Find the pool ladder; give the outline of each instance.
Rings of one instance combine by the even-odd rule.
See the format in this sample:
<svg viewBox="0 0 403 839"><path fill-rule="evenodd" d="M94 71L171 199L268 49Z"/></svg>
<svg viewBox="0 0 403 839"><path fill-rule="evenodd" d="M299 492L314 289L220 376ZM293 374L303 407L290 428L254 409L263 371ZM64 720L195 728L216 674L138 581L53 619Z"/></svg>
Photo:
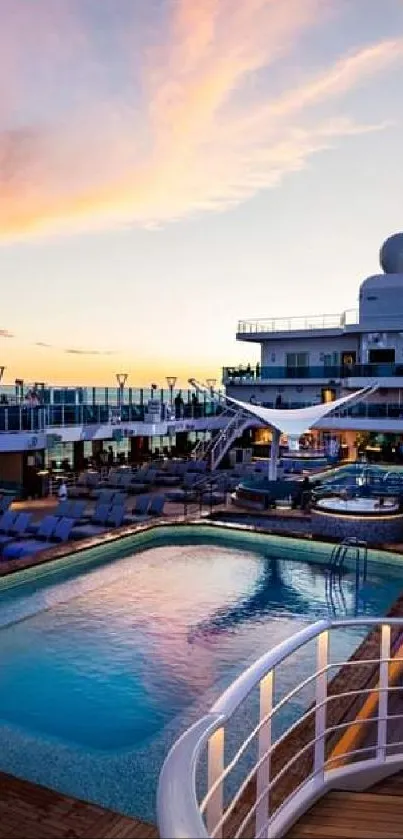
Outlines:
<svg viewBox="0 0 403 839"><path fill-rule="evenodd" d="M360 585L366 582L368 569L368 550L366 542L352 537L344 539L333 548L330 559L328 583L328 599L334 611L335 605L336 581L338 584L338 594L342 601L343 607L345 610L345 600L341 586L341 576L345 568L346 561L351 560L355 563L355 601L356 611L358 610Z"/></svg>

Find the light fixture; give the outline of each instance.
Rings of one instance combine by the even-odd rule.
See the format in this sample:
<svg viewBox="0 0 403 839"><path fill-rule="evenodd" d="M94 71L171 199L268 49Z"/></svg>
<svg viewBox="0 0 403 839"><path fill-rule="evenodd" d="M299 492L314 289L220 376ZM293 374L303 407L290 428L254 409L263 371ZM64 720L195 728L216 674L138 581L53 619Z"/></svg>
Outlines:
<svg viewBox="0 0 403 839"><path fill-rule="evenodd" d="M3 377L4 372L6 368L5 366L0 366L0 383Z"/></svg>
<svg viewBox="0 0 403 839"><path fill-rule="evenodd" d="M118 385L118 405L120 408L123 403L124 399L124 389L126 382L128 378L128 373L123 372L119 372L115 374Z"/></svg>
<svg viewBox="0 0 403 839"><path fill-rule="evenodd" d="M212 398L214 391L214 390L217 380L216 378L207 378L206 381L207 385L210 389L210 394Z"/></svg>
<svg viewBox="0 0 403 839"><path fill-rule="evenodd" d="M177 381L177 377L175 376L166 376L166 381L170 391L170 404L172 409L173 401L173 392L175 385Z"/></svg>
<svg viewBox="0 0 403 839"><path fill-rule="evenodd" d="M16 399L17 403L18 401L22 402L23 398L24 379L15 378L15 389Z"/></svg>

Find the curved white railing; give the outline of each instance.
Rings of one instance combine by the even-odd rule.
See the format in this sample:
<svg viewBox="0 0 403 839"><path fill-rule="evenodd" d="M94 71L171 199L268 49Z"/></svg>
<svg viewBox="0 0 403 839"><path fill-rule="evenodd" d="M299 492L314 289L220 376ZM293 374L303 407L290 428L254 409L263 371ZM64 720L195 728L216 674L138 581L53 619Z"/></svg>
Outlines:
<svg viewBox="0 0 403 839"><path fill-rule="evenodd" d="M254 825L255 838L282 836L311 804L334 786L364 785L397 770L403 763L403 740L388 743L388 720L403 720L403 714L388 714L389 697L401 687L393 685L397 674L391 667L403 668L403 633L398 632L391 648L391 631L403 628L403 618L358 618L339 621L320 621L305 628L264 655L231 684L208 713L183 734L170 751L161 772L157 798L157 815L161 839L204 839L226 835L240 837ZM329 658L329 636L333 631L345 627L380 628L379 656L372 659L354 659L330 663ZM316 670L275 704L273 691L276 667L311 642L316 642ZM224 749L226 728L236 712L255 688L259 688L259 722L249 731L245 731L243 742L232 759L225 766ZM309 685L315 688L314 702L301 718L276 739L272 735L272 723L274 716ZM333 669L363 664L371 668L372 684L367 677L363 686L328 695L328 676ZM373 744L329 752L329 734L337 741L347 731L357 730L359 726L371 723L375 726L376 735ZM236 792L224 804L224 783L253 742L257 745L257 757L251 770L246 770ZM295 769L297 761L310 754L312 761L305 776L299 779L297 787L271 806L272 792L277 783ZM330 701L342 699L358 702L353 718L328 724L328 708ZM292 754L274 775L271 763L272 753L286 742L294 747ZM198 794L197 773L207 749L207 793L200 802ZM300 725L314 718L314 736L300 747L297 738L291 739ZM256 781L253 802L243 794Z"/></svg>

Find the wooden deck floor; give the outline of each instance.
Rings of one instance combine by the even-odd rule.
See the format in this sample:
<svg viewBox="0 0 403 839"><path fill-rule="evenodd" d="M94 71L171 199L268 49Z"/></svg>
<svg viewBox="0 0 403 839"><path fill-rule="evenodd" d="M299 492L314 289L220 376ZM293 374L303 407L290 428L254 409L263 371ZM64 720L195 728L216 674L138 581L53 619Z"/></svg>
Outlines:
<svg viewBox="0 0 403 839"><path fill-rule="evenodd" d="M0 839L156 839L158 833L155 826L105 810L100 807L73 799L27 782L0 773Z"/></svg>
<svg viewBox="0 0 403 839"><path fill-rule="evenodd" d="M331 792L310 809L294 826L287 835L287 839L403 839L403 773L399 773L373 787L365 793Z"/></svg>

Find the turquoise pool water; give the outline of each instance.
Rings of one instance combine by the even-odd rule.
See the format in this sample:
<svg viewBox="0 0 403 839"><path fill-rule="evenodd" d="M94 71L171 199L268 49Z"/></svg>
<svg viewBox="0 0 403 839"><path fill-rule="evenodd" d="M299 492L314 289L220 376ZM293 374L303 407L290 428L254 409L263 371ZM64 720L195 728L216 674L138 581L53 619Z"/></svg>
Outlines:
<svg viewBox="0 0 403 839"><path fill-rule="evenodd" d="M353 575L348 575L330 598L325 568L306 560L326 561L320 547L282 539L211 530L207 535L188 528L179 534L168 528L156 540L145 536L137 543L131 539L86 552L61 563L22 573L0 585L0 769L120 811L152 820L158 772L168 749L180 732L199 716L246 665L307 623L327 614L354 615L356 604ZM403 587L403 569L370 565L369 578L361 593L357 610L362 614L384 614ZM277 690L281 693L293 686L311 665L306 653L279 675ZM342 633L333 646L334 661L351 654L360 636L355 629ZM293 704L278 723L280 730L303 710L306 695Z"/></svg>

